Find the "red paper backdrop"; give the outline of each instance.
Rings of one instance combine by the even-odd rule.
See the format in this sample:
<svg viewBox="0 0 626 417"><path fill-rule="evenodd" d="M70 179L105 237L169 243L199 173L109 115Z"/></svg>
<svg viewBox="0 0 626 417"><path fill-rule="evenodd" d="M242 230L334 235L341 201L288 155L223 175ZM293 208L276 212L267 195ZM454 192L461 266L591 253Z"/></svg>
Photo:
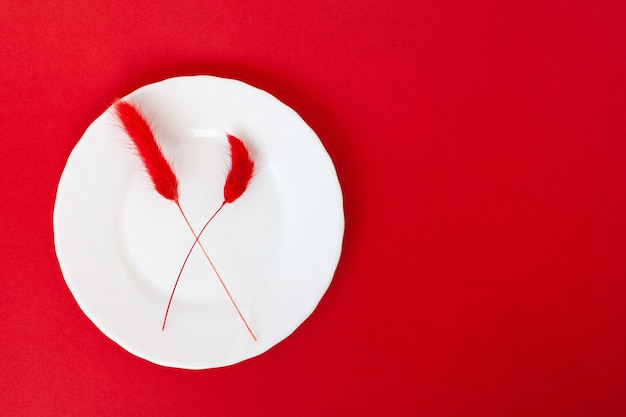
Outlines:
<svg viewBox="0 0 626 417"><path fill-rule="evenodd" d="M2 297L0 304L0 410L6 416L551 416L626 416L626 36L626 9L624 1L311 1L179 1L15 2L3 0L0 9L1 163L0 254ZM64 282L53 251L52 216L56 186L67 156L86 128L113 100L145 84L171 76L204 73L240 79L271 92L300 113L319 135L335 163L345 196L346 230L343 255L334 280L318 309L292 336L262 356L231 367L204 371L168 370L132 356L102 335L79 309Z"/></svg>

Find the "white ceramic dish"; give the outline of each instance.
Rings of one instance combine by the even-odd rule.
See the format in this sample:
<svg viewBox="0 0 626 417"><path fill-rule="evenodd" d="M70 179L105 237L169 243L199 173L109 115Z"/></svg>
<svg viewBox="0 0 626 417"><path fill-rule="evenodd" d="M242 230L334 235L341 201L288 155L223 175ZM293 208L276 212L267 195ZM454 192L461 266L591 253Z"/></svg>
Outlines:
<svg viewBox="0 0 626 417"><path fill-rule="evenodd" d="M165 330L160 329L169 295L185 255L194 240L176 206L155 192L123 129L110 108L91 124L70 155L58 185L54 214L54 238L58 260L68 286L82 310L105 335L135 355L160 365L190 369L203 369L229 365L259 355L290 335L314 310L331 281L340 256L344 227L342 194L332 162L316 135L294 111L267 93L239 81L209 76L176 77L140 88L125 98L138 106L151 123L164 152L172 164L180 183L180 203L197 231L223 200L222 189L230 161L225 131L240 137L248 146L255 162L255 174L244 196L223 208L202 237L204 244L259 341L251 338L201 252L196 247L182 276L172 304Z"/></svg>

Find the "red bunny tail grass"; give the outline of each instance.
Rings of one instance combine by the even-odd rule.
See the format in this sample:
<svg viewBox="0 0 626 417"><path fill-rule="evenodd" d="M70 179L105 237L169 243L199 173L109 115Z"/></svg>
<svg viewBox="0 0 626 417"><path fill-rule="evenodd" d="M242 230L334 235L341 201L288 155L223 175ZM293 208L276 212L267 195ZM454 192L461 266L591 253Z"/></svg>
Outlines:
<svg viewBox="0 0 626 417"><path fill-rule="evenodd" d="M124 101L119 101L114 104L114 109L126 132L133 142L135 149L151 179L156 191L165 198L175 202L190 231L199 245L237 312L255 341L257 340L244 318L207 252L203 246L183 210L179 201L178 181L171 167L167 161L149 125L144 117L134 105ZM166 327L164 319L162 330ZM171 302L171 297L168 309Z"/></svg>
<svg viewBox="0 0 626 417"><path fill-rule="evenodd" d="M213 219L227 203L232 203L244 193L248 186L253 174L254 168L254 164L244 143L233 135L227 134L231 150L231 166L228 172L223 192L224 196L224 200L222 203L205 224L198 235L198 240ZM183 264L181 270L184 268L186 261L194 247L199 242L196 240L191 247Z"/></svg>
<svg viewBox="0 0 626 417"><path fill-rule="evenodd" d="M202 245L199 239L211 222L227 203L231 203L238 199L246 190L252 177L254 169L254 164L244 143L233 135L227 134L228 139L231 151L231 166L228 172L224 188L224 200L222 203L203 226L189 250L184 260L172 290L164 318L163 327L164 329L172 300L180 278L190 256L197 243L204 252ZM255 341L258 340L252 331L225 285L220 276L214 268L214 270L224 288L249 332Z"/></svg>
<svg viewBox="0 0 626 417"><path fill-rule="evenodd" d="M146 120L134 105L124 101L119 101L115 103L114 108L117 116L122 123L126 132L131 139L150 177L157 192L168 200L177 201L179 197L178 186L178 181L170 165L167 161Z"/></svg>
<svg viewBox="0 0 626 417"><path fill-rule="evenodd" d="M233 135L227 134L231 152L231 166L227 176L224 188L224 199L225 203L232 203L244 193L252 177L254 169L254 164L244 143Z"/></svg>

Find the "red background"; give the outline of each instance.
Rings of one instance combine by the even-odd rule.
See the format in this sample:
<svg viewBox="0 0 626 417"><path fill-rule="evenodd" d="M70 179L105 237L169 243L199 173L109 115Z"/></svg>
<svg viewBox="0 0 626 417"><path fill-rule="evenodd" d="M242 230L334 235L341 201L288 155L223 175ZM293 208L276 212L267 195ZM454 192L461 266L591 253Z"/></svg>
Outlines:
<svg viewBox="0 0 626 417"><path fill-rule="evenodd" d="M179 1L19 2L2 0L0 6L0 168L0 267L0 381L0 414L10 416L572 416L626 416L626 7L624 1L397 1ZM267 90L299 112L320 137L334 161L344 191L346 222L344 250L334 281L314 314L290 337L262 356L221 370L191 371L162 368L130 355L99 332L78 307L63 280L53 250L52 215L56 186L69 153L86 128L113 100L145 84L173 76L199 73L233 77Z"/></svg>

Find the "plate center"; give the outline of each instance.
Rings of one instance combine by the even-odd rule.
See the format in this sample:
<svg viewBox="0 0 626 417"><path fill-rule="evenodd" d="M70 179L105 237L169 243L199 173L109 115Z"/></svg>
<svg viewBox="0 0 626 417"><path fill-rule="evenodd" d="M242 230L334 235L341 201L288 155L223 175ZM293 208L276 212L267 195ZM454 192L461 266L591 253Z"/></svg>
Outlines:
<svg viewBox="0 0 626 417"><path fill-rule="evenodd" d="M245 193L233 203L225 205L201 236L202 245L235 299L247 298L268 278L268 272L277 255L281 252L284 230L284 198L279 179L271 169L266 169L265 161L258 154L255 158L255 173ZM122 207L120 231L126 257L137 272L138 279L160 292L166 303L188 252L195 240L176 204L162 197L155 191L149 178L139 164L128 184ZM179 181L180 203L195 232L199 233L203 226L223 201L223 188L230 161L226 140L222 137L198 137L197 131L189 134L189 139L173 142L164 152L169 158ZM226 294L201 248L197 245L191 253L179 280L173 303L183 302L196 304L229 303Z"/></svg>

